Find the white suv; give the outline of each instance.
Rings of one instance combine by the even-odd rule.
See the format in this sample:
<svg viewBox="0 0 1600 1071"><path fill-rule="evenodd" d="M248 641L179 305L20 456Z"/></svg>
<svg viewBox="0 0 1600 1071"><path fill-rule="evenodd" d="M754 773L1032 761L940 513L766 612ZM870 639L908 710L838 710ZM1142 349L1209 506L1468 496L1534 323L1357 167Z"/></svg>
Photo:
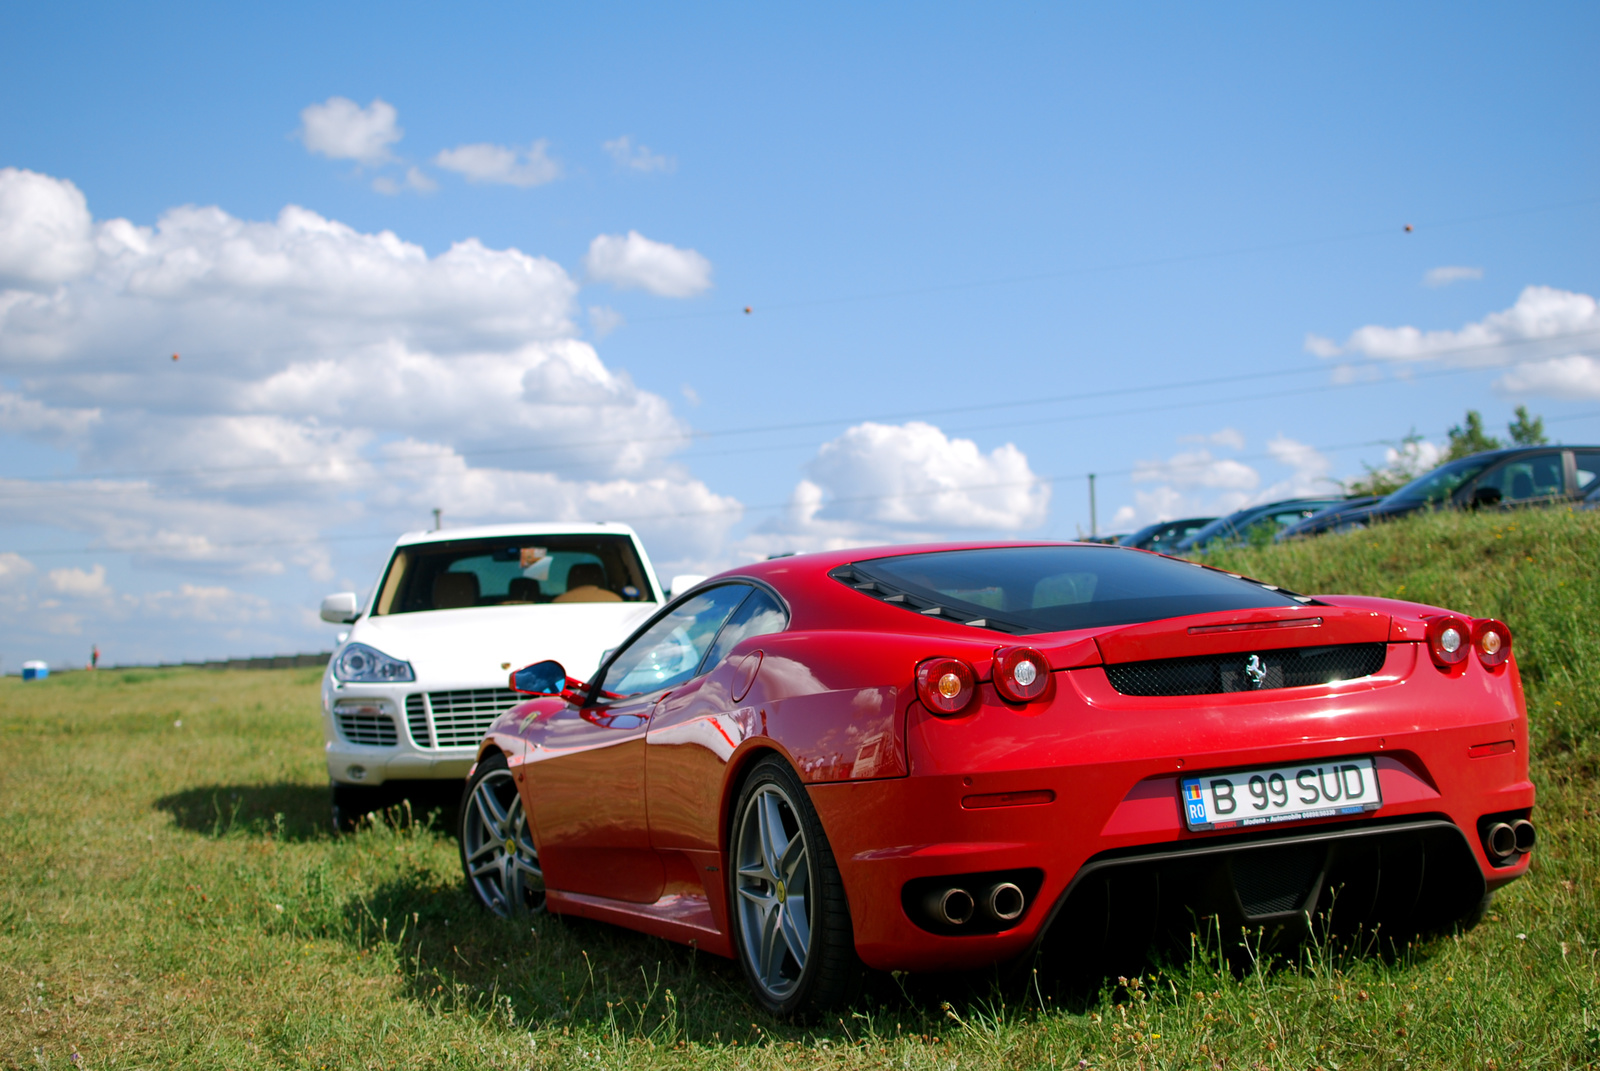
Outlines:
<svg viewBox="0 0 1600 1071"><path fill-rule="evenodd" d="M542 659L557 659L575 676L591 675L605 651L619 643L663 601L664 594L634 531L622 524L488 526L406 534L399 539L364 611L353 592L329 596L322 602L322 619L352 626L330 660L322 690L327 765L332 786L334 827L345 829L362 814L418 794L453 804L488 724L519 698L508 686L509 671ZM680 588L700 578L673 578Z"/></svg>

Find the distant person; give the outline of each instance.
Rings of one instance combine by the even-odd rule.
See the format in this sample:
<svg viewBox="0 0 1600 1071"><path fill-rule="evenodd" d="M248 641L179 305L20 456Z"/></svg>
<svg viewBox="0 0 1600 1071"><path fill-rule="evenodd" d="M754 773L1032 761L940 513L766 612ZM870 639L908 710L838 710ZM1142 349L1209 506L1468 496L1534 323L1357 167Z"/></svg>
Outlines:
<svg viewBox="0 0 1600 1071"><path fill-rule="evenodd" d="M90 669L98 669L98 663L100 656L97 644L92 646Z"/></svg>

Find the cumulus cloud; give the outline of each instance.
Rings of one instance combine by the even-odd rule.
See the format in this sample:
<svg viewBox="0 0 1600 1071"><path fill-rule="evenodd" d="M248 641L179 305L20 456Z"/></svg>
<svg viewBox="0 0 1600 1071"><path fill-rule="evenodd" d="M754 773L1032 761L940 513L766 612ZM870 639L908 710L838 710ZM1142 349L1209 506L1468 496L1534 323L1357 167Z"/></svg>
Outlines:
<svg viewBox="0 0 1600 1071"><path fill-rule="evenodd" d="M624 135L612 140L604 142L602 147L619 167L642 172L670 172L675 169L676 161L671 157L653 152L646 146L633 144L630 136Z"/></svg>
<svg viewBox="0 0 1600 1071"><path fill-rule="evenodd" d="M404 192L431 193L438 189L437 182L417 167L411 166L406 169L403 178L399 180L387 175L380 175L373 180L373 189L382 194L393 196Z"/></svg>
<svg viewBox="0 0 1600 1071"><path fill-rule="evenodd" d="M1340 355L1343 351L1341 346L1334 340L1308 332L1304 341L1304 347L1307 352L1319 357L1328 358Z"/></svg>
<svg viewBox="0 0 1600 1071"><path fill-rule="evenodd" d="M1126 530L1149 523L1186 516L1223 515L1253 503L1323 494L1337 489L1337 483L1328 477L1332 467L1330 460L1314 448L1281 434L1267 443L1267 455L1285 474L1265 485L1260 469L1239 459L1216 456L1209 448L1181 451L1164 459L1139 461L1131 478L1136 485L1155 484L1134 489L1132 503L1120 506L1112 515L1112 530ZM1182 441L1199 441L1235 450L1243 449L1246 440L1235 429L1227 428L1205 435L1183 437Z"/></svg>
<svg viewBox="0 0 1600 1071"><path fill-rule="evenodd" d="M1545 286L1526 286L1512 307L1489 315L1458 330L1423 330L1412 326L1390 327L1370 325L1354 331L1342 349L1375 358L1402 361L1447 357L1455 364L1492 365L1543 354L1560 357L1595 344L1595 336L1600 338L1600 307L1593 296Z"/></svg>
<svg viewBox="0 0 1600 1071"><path fill-rule="evenodd" d="M941 429L918 420L901 425L862 423L823 445L810 461L783 514L764 525L739 548L751 557L786 551L826 549L870 543L929 539L938 537L1018 532L1042 524L1047 514L1051 487L1032 471L1024 453L1009 443L985 453L972 440L948 437Z"/></svg>
<svg viewBox="0 0 1600 1071"><path fill-rule="evenodd" d="M77 568L61 568L50 570L45 576L45 587L53 593L77 599L104 598L113 594L106 582L106 571L104 565L96 563L90 571Z"/></svg>
<svg viewBox="0 0 1600 1071"><path fill-rule="evenodd" d="M591 280L610 284L620 289L642 289L661 296L681 298L693 296L710 288L712 266L709 260L693 249L683 249L646 238L637 231L631 231L626 235L600 235L593 240L583 262L584 271Z"/></svg>
<svg viewBox="0 0 1600 1071"><path fill-rule="evenodd" d="M591 306L588 310L591 332L596 339L602 339L625 324L625 317L621 312L606 306Z"/></svg>
<svg viewBox="0 0 1600 1071"><path fill-rule="evenodd" d="M1538 395L1557 398L1600 399L1600 361L1590 356L1576 354L1546 361L1523 364L1508 372L1494 383L1495 390L1504 395Z"/></svg>
<svg viewBox="0 0 1600 1071"><path fill-rule="evenodd" d="M324 102L310 105L301 111L302 124L299 134L308 151L338 160L352 160L370 166L386 163L393 159L390 147L401 139L403 131L397 124L397 111L393 106L376 97L365 109L346 97L334 96Z"/></svg>
<svg viewBox="0 0 1600 1071"><path fill-rule="evenodd" d="M1259 473L1252 467L1233 459L1215 457L1209 449L1180 452L1164 460L1142 460L1136 463L1132 478L1134 482L1161 482L1177 488L1200 488L1238 492L1248 492L1257 487L1260 481Z"/></svg>
<svg viewBox="0 0 1600 1071"><path fill-rule="evenodd" d="M19 196L0 197L0 234L27 234L37 204L83 208L76 229L89 255L62 260L59 244L41 240L0 249L10 259L0 301L0 432L75 454L81 473L56 480L0 479L0 508L11 523L71 534L76 543L146 565L239 577L238 583L329 581L342 545L329 539L342 525L380 534L421 527L437 507L458 524L525 518L637 520L659 564L713 558L741 506L684 473L671 457L690 436L666 399L642 389L576 336L577 283L550 259L468 239L434 255L390 232L368 233L292 205L269 221L245 221L213 207L174 208L148 227L120 219L93 221L71 182L26 175ZM270 632L252 633L264 649L297 649L301 614L274 611ZM70 569L38 581L38 595L60 600L92 581L96 573ZM197 606L218 583L188 578L195 590L173 589L163 606ZM45 629L43 601L34 601L29 620Z"/></svg>
<svg viewBox="0 0 1600 1071"><path fill-rule="evenodd" d="M53 286L76 278L91 269L97 257L91 234L91 220L85 197L73 183L37 173L8 167L0 169L0 287L36 288Z"/></svg>
<svg viewBox="0 0 1600 1071"><path fill-rule="evenodd" d="M563 171L560 163L548 156L548 141L540 139L525 149L488 143L467 144L439 152L432 160L437 167L460 174L472 183L508 185L525 188L546 184L560 177Z"/></svg>
<svg viewBox="0 0 1600 1071"><path fill-rule="evenodd" d="M10 587L20 583L34 573L35 569L32 563L24 557L13 552L0 552L0 587Z"/></svg>
<svg viewBox="0 0 1600 1071"><path fill-rule="evenodd" d="M1432 288L1439 288L1463 281L1477 281L1483 278L1484 272L1481 267L1453 266L1441 266L1428 270L1423 277L1423 285Z"/></svg>

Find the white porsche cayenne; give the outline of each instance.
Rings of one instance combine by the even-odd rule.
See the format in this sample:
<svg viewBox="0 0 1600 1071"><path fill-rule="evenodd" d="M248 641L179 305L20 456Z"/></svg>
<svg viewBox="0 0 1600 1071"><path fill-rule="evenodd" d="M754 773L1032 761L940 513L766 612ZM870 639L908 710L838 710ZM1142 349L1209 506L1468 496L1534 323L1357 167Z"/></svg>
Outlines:
<svg viewBox="0 0 1600 1071"><path fill-rule="evenodd" d="M322 687L325 740L335 828L346 829L362 814L413 796L454 803L486 726L519 698L507 685L510 670L544 659L559 660L575 676L590 676L607 650L620 643L665 597L637 535L626 524L492 525L402 535L363 609L352 592L323 599L322 619L352 626L330 659ZM673 578L679 588L698 582L698 576Z"/></svg>

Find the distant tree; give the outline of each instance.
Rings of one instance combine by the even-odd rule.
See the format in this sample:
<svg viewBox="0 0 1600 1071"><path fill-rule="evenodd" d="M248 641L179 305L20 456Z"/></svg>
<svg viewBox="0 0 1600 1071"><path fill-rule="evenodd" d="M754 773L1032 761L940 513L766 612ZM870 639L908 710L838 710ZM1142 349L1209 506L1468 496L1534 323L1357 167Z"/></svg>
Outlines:
<svg viewBox="0 0 1600 1071"><path fill-rule="evenodd" d="M1515 419L1507 426L1513 443L1520 446L1534 446L1545 445L1548 441L1545 434L1542 417L1530 416L1525 405L1519 405L1515 411Z"/></svg>
<svg viewBox="0 0 1600 1071"><path fill-rule="evenodd" d="M1464 426L1454 426L1448 431L1449 444L1444 461L1451 461L1478 453L1502 448L1504 444L1499 440L1484 433L1482 415L1477 410L1467 410Z"/></svg>
<svg viewBox="0 0 1600 1071"><path fill-rule="evenodd" d="M1365 475L1346 482L1343 487L1347 495L1388 495L1422 474L1424 467L1422 445L1425 438L1414 429L1393 448L1390 463L1382 467L1375 467L1364 462Z"/></svg>

